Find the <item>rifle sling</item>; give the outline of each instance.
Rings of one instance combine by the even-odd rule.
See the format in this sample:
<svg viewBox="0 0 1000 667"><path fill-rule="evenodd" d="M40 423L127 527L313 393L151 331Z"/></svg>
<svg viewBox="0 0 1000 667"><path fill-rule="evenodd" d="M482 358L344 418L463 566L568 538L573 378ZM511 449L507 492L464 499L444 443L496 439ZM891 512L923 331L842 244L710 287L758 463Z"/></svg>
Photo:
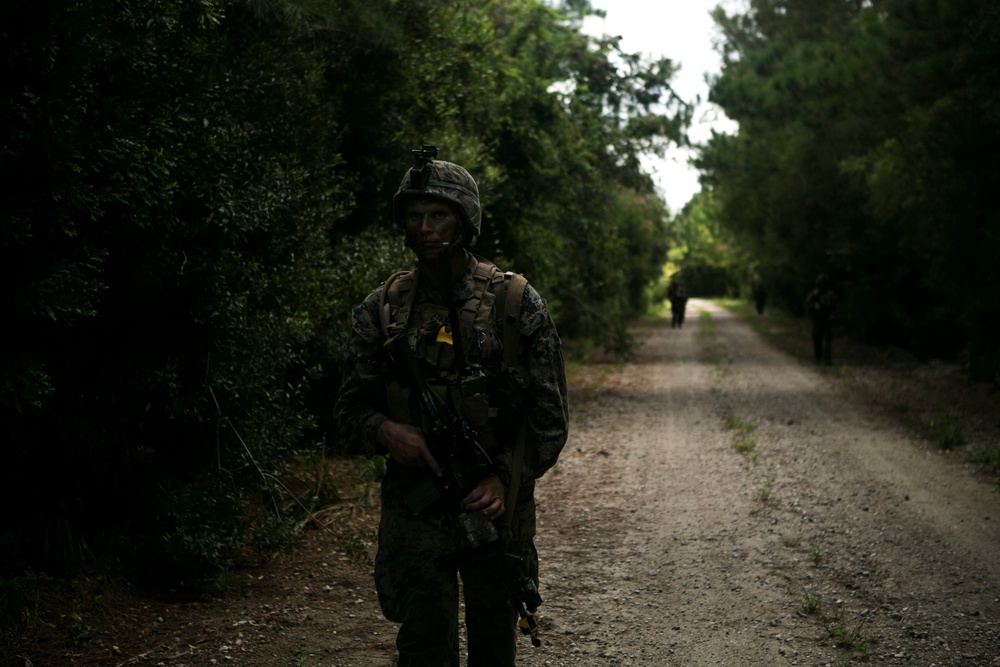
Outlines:
<svg viewBox="0 0 1000 667"><path fill-rule="evenodd" d="M501 520L501 533L508 535L517 504L525 451L526 429L527 420L523 418L515 442L512 460L512 467L510 483L505 501L506 510Z"/></svg>

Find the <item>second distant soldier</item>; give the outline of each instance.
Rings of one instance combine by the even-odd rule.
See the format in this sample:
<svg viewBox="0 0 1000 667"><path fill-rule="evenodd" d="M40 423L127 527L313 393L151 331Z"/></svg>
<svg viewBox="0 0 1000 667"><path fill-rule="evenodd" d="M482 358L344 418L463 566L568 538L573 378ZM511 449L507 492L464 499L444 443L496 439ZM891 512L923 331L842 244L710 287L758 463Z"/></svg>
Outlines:
<svg viewBox="0 0 1000 667"><path fill-rule="evenodd" d="M752 282L751 293L758 315L763 315L765 309L767 294L766 289L763 284L758 278Z"/></svg>
<svg viewBox="0 0 1000 667"><path fill-rule="evenodd" d="M686 289L684 285L673 280L669 285L667 295L671 305L672 323L672 328L682 328L684 323L685 317L686 305L688 298Z"/></svg>
<svg viewBox="0 0 1000 667"><path fill-rule="evenodd" d="M821 275L817 277L815 287L807 295L805 302L806 313L812 322L812 337L815 361L819 363L832 364L832 339L834 316L837 303L836 295L825 276Z"/></svg>

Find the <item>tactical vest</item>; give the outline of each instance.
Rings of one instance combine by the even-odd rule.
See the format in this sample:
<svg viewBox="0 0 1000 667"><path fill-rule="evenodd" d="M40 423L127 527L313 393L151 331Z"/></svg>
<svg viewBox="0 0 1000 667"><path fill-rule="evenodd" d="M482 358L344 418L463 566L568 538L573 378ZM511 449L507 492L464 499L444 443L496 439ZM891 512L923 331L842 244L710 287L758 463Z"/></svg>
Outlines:
<svg viewBox="0 0 1000 667"><path fill-rule="evenodd" d="M394 274L384 283L380 305L381 324L388 346L399 336L406 336L409 345L427 372L425 379L439 400L446 401L463 416L478 433L480 443L488 452L495 447L491 418L497 415L496 406L491 406L483 362L488 361L494 366L498 356L501 360L501 371L517 367L520 342L520 321L521 303L528 281L519 274L502 271L485 259L474 256L478 263L474 272L474 293L462 306L458 314L460 332L451 331L447 304L415 303L419 276L416 271L402 271ZM389 418L397 422L421 425L421 415L412 392L393 377L387 389ZM466 359L455 360L452 336L461 335ZM497 338L492 327L493 317L501 324L501 337ZM471 368L473 372L463 376L461 370Z"/></svg>

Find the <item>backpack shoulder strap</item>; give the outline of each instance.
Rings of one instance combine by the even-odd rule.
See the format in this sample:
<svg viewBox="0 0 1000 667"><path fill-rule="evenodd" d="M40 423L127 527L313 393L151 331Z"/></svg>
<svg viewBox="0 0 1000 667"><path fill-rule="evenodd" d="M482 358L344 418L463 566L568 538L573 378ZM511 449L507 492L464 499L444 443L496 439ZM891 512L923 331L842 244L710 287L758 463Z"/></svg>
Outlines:
<svg viewBox="0 0 1000 667"><path fill-rule="evenodd" d="M381 295L379 311L382 330L388 342L400 334L405 333L412 305L414 301L416 292L416 271L400 271L393 274L385 281Z"/></svg>
<svg viewBox="0 0 1000 667"><path fill-rule="evenodd" d="M497 295L500 308L498 315L502 317L503 337L503 363L505 368L512 368L518 364L520 345L520 325L521 303L528 284L527 279L522 275L507 271L501 289L505 293ZM522 419L514 444L512 462L511 479L505 503L508 509L503 518L502 525L505 532L509 531L519 494L526 447L526 420Z"/></svg>
<svg viewBox="0 0 1000 667"><path fill-rule="evenodd" d="M523 275L506 271L503 286L504 295L498 294L498 301L500 305L499 315L502 319L503 333L503 364L507 369L518 365L520 346L520 323L521 305L528 283L527 279Z"/></svg>
<svg viewBox="0 0 1000 667"><path fill-rule="evenodd" d="M518 364L520 345L520 325L521 303L529 281L524 276L511 272L506 272L502 289L507 293L498 296L500 307L499 315L503 318L503 363L506 368L512 368ZM527 419L522 419L513 447L511 478L505 501L508 510L503 517L502 526L505 533L509 533L520 490L526 447Z"/></svg>

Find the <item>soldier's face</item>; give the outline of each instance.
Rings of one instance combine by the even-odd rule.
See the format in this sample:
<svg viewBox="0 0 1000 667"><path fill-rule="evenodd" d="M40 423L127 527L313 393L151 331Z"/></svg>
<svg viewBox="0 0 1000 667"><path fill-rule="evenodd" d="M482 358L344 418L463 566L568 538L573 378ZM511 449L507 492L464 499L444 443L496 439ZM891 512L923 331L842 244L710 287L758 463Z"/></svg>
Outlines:
<svg viewBox="0 0 1000 667"><path fill-rule="evenodd" d="M407 202L404 214L406 241L407 245L412 248L419 258L429 258L439 254L442 243L455 243L459 237L459 219L453 209L445 203L429 200L415 199Z"/></svg>

